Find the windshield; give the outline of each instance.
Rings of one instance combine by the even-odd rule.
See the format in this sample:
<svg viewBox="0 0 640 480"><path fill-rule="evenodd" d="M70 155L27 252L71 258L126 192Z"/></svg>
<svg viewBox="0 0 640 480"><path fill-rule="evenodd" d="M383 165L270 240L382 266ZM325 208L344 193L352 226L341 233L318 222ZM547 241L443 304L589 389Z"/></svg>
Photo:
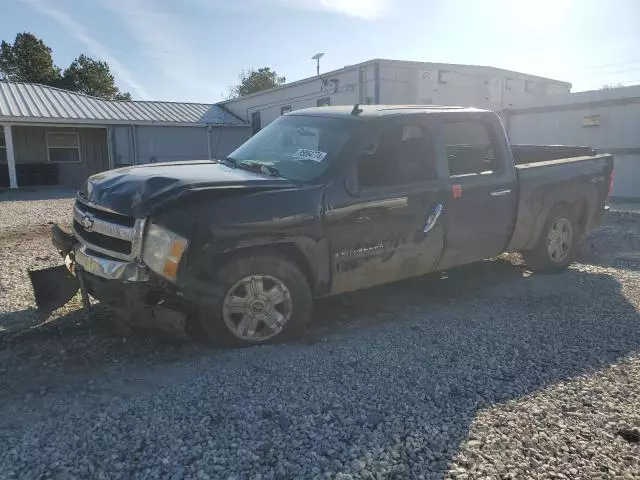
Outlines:
<svg viewBox="0 0 640 480"><path fill-rule="evenodd" d="M262 166L272 173L291 180L302 181L313 180L323 173L344 148L351 137L352 122L334 118L294 115L281 117L271 123L234 151L228 158L239 166Z"/></svg>

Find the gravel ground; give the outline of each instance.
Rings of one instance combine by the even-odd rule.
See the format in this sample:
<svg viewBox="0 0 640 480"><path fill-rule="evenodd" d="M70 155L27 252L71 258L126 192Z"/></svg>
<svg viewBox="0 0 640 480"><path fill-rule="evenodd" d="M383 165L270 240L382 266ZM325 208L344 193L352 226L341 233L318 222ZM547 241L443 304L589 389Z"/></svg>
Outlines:
<svg viewBox="0 0 640 480"><path fill-rule="evenodd" d="M51 226L54 222L70 226L74 192L66 189L41 189L30 191L21 190L17 191L5 190L0 191L0 249L3 253L0 258L0 332L22 330L40 323L43 319L37 318L33 296L26 272L30 269L38 269L61 264L60 257L51 245L49 235ZM78 308L79 304L74 302L62 309L59 314L69 312Z"/></svg>
<svg viewBox="0 0 640 480"><path fill-rule="evenodd" d="M640 478L640 443L634 443L640 417L640 215L614 214L581 247L580 262L561 275L531 275L514 255L452 271L446 281L436 275L318 302L311 332L299 343L237 350L211 350L197 344L176 344L148 334L121 338L104 310L82 315L73 304L42 324L34 315L24 268L58 263L44 232L0 237L4 254L0 266L0 325L10 325L0 337L0 478L166 478L171 479L368 478L524 478Z"/></svg>
<svg viewBox="0 0 640 480"><path fill-rule="evenodd" d="M69 223L71 218L71 208L76 191L65 189L47 189L28 191L21 190L17 191L4 190L0 191L0 235L28 230L52 223Z"/></svg>

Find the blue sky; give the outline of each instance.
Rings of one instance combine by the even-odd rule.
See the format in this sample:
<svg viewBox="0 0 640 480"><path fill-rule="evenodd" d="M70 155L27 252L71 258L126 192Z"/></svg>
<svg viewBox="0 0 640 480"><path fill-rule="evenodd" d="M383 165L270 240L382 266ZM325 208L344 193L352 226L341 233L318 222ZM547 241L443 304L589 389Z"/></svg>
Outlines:
<svg viewBox="0 0 640 480"><path fill-rule="evenodd" d="M320 67L325 71L375 58L491 65L573 82L575 91L600 88L603 84L640 84L640 1L633 0L3 0L0 18L0 38L12 42L17 32L29 31L43 39L53 50L55 63L65 66L81 53L108 61L122 90L130 91L135 99L211 102L224 99L241 70L269 66L291 81L314 75L316 67L310 57L317 52L326 52Z"/></svg>

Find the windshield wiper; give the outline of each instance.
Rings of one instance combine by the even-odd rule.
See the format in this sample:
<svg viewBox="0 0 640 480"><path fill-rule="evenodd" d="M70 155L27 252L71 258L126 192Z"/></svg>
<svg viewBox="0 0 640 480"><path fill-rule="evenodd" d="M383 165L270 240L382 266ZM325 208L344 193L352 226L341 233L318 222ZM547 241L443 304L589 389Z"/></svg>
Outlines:
<svg viewBox="0 0 640 480"><path fill-rule="evenodd" d="M280 176L278 169L273 166L254 161L243 161L239 163L234 163L237 167L244 168L250 171L258 172L278 177Z"/></svg>

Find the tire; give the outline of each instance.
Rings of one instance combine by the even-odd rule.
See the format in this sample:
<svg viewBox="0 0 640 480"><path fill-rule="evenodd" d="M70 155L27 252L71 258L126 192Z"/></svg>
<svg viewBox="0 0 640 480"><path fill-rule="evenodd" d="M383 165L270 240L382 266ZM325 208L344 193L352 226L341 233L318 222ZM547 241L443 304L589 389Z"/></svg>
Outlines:
<svg viewBox="0 0 640 480"><path fill-rule="evenodd" d="M200 319L201 327L207 341L217 345L246 347L260 344L273 343L294 339L303 333L310 318L312 303L311 292L306 278L296 264L283 256L277 254L257 255L247 254L233 258L216 273L216 285L221 293L214 303L213 311L209 308L201 312Z"/></svg>
<svg viewBox="0 0 640 480"><path fill-rule="evenodd" d="M535 246L532 250L522 252L526 264L532 271L543 273L556 273L564 270L572 263L575 258L581 233L574 210L565 204L554 206L549 214Z"/></svg>

